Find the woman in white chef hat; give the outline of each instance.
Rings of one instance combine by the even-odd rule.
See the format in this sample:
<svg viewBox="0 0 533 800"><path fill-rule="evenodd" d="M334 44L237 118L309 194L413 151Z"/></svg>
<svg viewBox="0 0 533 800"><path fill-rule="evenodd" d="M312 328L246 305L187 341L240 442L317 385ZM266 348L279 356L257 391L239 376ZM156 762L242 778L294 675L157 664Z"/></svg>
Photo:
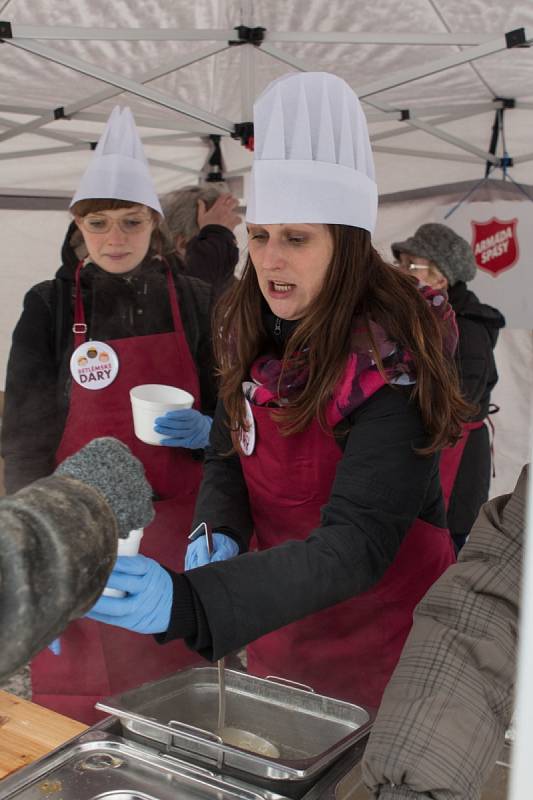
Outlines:
<svg viewBox="0 0 533 800"><path fill-rule="evenodd" d="M71 213L88 255L81 262L66 241L63 264L54 281L48 281L28 291L22 316L16 328L8 372L2 449L6 458L6 481L10 492L52 472L55 465L97 436L113 436L125 442L142 462L155 495L156 519L144 532L140 551L181 569L201 474L201 462L196 451L207 443L216 396L212 371L210 323L211 289L197 280L172 272L158 254L161 209L130 109L115 107L71 203ZM61 638L58 656L45 649L32 663L33 700L89 724L100 718L93 705L102 697L156 678L195 660L181 642L166 649L127 632L83 620L72 623ZM182 388L194 397L194 408L170 413L164 420L165 448L142 442L134 434L129 389L140 384L163 384Z"/></svg>
<svg viewBox="0 0 533 800"><path fill-rule="evenodd" d="M320 693L377 706L409 630L414 606L454 558L439 482L439 449L458 439L467 409L460 396L452 356L457 338L453 315L444 295L385 264L370 242L376 219L377 191L366 122L356 95L342 79L326 73L288 75L270 85L254 104L255 152L247 214L249 258L241 281L228 292L219 308L215 346L220 376L219 398L194 522L212 528L214 552L208 554L203 536L189 545L186 574L170 576L150 559L119 559L109 584L128 592L126 599L100 598L90 617L139 630L158 611L152 629L163 642L179 636L208 658L217 659L248 643L248 671L261 676L272 674L305 683ZM165 573L165 588L156 599L131 571L153 577ZM246 552L253 533L260 551L221 561L229 556Z"/></svg>

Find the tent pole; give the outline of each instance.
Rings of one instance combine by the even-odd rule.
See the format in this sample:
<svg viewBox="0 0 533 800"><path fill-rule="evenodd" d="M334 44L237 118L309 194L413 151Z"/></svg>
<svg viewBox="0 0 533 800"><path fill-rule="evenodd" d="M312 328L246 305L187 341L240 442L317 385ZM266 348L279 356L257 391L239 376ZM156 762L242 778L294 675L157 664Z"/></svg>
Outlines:
<svg viewBox="0 0 533 800"><path fill-rule="evenodd" d="M138 81L138 85L146 83L190 65L209 57L228 48L227 42L224 46L216 45L191 55L180 60L168 62L143 74ZM104 101L122 93L122 89L117 90L114 86L90 95L70 104L64 108L64 115L68 117L73 115L78 111ZM37 119L19 126L8 135L0 133L0 141L4 141L22 133L33 131L55 119L52 111L48 111Z"/></svg>
<svg viewBox="0 0 533 800"><path fill-rule="evenodd" d="M432 125L436 126L469 118L489 111L493 111L494 107L494 103L487 103L470 106L468 111L445 115L432 119L426 121ZM390 131L386 131L379 133L370 135L370 139L372 143L386 139L412 133L414 129L403 126ZM419 114L411 108L410 112L418 118Z"/></svg>
<svg viewBox="0 0 533 800"><path fill-rule="evenodd" d="M497 164L497 159L479 148L450 134L439 130L433 126L408 114L405 116L400 116L408 125L422 130L434 136L477 156L482 160L493 160ZM301 71L307 71L312 69L299 60L289 57L273 48L263 43L262 50L276 59L284 62ZM376 101L363 98L359 95L361 100L377 110L391 113L402 114L397 110L392 109ZM498 40L498 46L501 50L501 40ZM495 47L493 39L490 46ZM382 87L379 91L384 91L386 87Z"/></svg>
<svg viewBox="0 0 533 800"><path fill-rule="evenodd" d="M472 156L464 155L460 154L446 153L416 149L398 148L378 145L372 147L373 152L391 154L412 157L421 157L431 159L471 163L479 164L479 158Z"/></svg>
<svg viewBox="0 0 533 800"><path fill-rule="evenodd" d="M0 153L0 161L5 160L30 157L44 155L50 155L64 153L68 153L83 150L90 150L91 146L90 142L79 142L79 143L66 146L62 146L46 148L39 148L28 150L13 151Z"/></svg>
<svg viewBox="0 0 533 800"><path fill-rule="evenodd" d="M136 41L227 41L235 37L235 30L206 29L186 30L175 28L105 28L77 26L35 26L12 23L13 35L18 38L43 40ZM272 42L293 42L336 44L371 44L437 46L470 46L482 44L491 39L491 34L461 33L388 33L379 31L375 32L293 32L269 31L265 38ZM251 21L245 21L240 24L251 25Z"/></svg>
<svg viewBox="0 0 533 800"><path fill-rule="evenodd" d="M227 30L215 29L201 29L185 30L178 28L125 28L121 27L113 28L106 28L74 26L41 26L19 25L13 21L12 26L13 36L20 39L35 40L114 41L220 41L226 42L235 37L235 32L232 28Z"/></svg>
<svg viewBox="0 0 533 800"><path fill-rule="evenodd" d="M361 87L355 87L356 93L360 99L403 85L423 77L429 76L453 67L468 63L483 57L504 51L509 48L506 36L502 35L483 44L463 50L458 53L415 67L395 72L388 77L383 78ZM533 41L533 37L529 31L525 31L525 40L528 46Z"/></svg>

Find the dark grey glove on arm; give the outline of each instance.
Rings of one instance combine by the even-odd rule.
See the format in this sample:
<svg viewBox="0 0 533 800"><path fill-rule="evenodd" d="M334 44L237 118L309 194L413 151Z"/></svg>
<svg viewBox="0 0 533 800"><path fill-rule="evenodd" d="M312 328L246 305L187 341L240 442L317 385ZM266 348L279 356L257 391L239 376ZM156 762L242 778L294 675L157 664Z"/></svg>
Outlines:
<svg viewBox="0 0 533 800"><path fill-rule="evenodd" d="M115 560L118 536L117 524L108 503L95 490L67 477L52 476L40 480L12 495L0 499L0 682L35 655L64 629L70 620L85 613L94 603L103 590Z"/></svg>
<svg viewBox="0 0 533 800"><path fill-rule="evenodd" d="M92 607L104 588L116 558L118 535L125 537L130 530L147 525L153 519L152 493L141 464L124 445L111 437L93 441L62 463L54 475L40 480L12 495L0 499L0 682L24 664L61 633L70 620L82 615Z"/></svg>
<svg viewBox="0 0 533 800"><path fill-rule="evenodd" d="M67 476L78 480L86 485L94 487L108 502L116 518L120 537L125 538L130 530L147 526L155 516L152 501L152 491L146 479L143 466L124 444L111 437L95 439L73 455L64 460L53 474Z"/></svg>

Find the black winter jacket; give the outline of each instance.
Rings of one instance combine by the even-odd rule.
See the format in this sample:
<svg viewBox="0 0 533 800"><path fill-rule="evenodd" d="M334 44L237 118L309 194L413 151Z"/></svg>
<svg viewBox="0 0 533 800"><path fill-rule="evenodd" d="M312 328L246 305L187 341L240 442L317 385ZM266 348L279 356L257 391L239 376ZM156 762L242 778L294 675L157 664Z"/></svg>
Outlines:
<svg viewBox="0 0 533 800"><path fill-rule="evenodd" d="M459 332L459 340L456 356L463 393L468 400L480 406L479 411L474 419L480 420L487 417L491 392L497 382L498 378L493 352L497 341L500 329L505 326L505 320L502 314L496 309L480 302L476 295L468 289L464 282L458 282L448 292L449 301L455 313Z"/></svg>
<svg viewBox="0 0 533 800"><path fill-rule="evenodd" d="M6 378L6 399L2 430L2 454L5 460L5 483L7 491L11 493L39 478L49 475L54 470L54 457L64 429L69 402L71 382L69 362L73 347L73 306L74 276L78 258L69 243L76 229L71 224L62 251L63 263L55 278L36 285L25 295L23 311L14 331ZM81 272L81 287L89 337L100 341L168 332L173 329L165 268L162 261L148 257L136 269L124 275L112 275L89 262ZM202 412L212 415L216 404L211 345L211 324L212 288L199 280L183 275L172 269L185 335L199 374Z"/></svg>
<svg viewBox="0 0 533 800"><path fill-rule="evenodd" d="M155 637L163 643L179 636L206 658L217 659L271 631L314 612L363 592L378 582L394 559L406 533L416 517L445 528L445 515L438 468L438 455L422 456L414 451L428 444L419 409L410 398L410 389L384 386L351 414L340 460L328 502L322 509L320 524L304 541L290 541L259 553L245 553L253 528L247 492L238 455L226 455L232 448L225 411L219 401L204 464L204 478L197 501L194 524L204 521L237 540L243 556L173 576L174 596L170 626L166 634ZM328 576L317 585L313 577L318 570L327 570Z"/></svg>
<svg viewBox="0 0 533 800"><path fill-rule="evenodd" d="M489 412L491 392L497 382L498 378L493 351L501 328L505 327L505 319L497 309L480 302L475 294L469 290L464 282L458 282L448 292L449 301L455 313L459 332L459 339L456 358L462 390L467 400L480 407L473 420L484 420ZM463 455L450 501L448 512L448 526L458 547L462 546L483 504L488 499L491 471L491 455L488 429L484 426L471 432Z"/></svg>

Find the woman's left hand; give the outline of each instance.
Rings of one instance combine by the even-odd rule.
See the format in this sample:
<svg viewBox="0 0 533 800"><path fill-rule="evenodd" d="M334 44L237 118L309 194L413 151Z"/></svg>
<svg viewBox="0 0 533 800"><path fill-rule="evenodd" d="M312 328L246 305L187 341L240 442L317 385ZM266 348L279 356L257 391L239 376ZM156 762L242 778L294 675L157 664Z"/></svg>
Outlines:
<svg viewBox="0 0 533 800"><path fill-rule="evenodd" d="M202 449L206 447L209 441L209 436L213 418L202 414L194 409L180 409L168 412L162 417L155 418L154 431L167 437L161 441L162 445L195 449Z"/></svg>
<svg viewBox="0 0 533 800"><path fill-rule="evenodd" d="M127 592L124 597L118 598L102 595L86 616L99 622L115 625L135 632L153 634L166 632L169 626L173 595L173 584L169 573L155 561L142 555L134 556L119 556L108 581L107 587Z"/></svg>

